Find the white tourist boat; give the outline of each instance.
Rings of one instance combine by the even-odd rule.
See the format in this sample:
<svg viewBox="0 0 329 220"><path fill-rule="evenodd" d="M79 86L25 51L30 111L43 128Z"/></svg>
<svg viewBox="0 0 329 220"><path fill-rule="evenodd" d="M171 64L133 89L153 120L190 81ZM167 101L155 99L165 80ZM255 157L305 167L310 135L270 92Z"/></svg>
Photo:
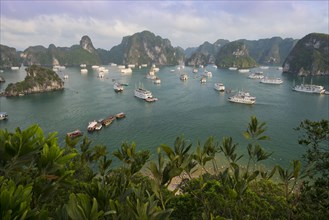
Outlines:
<svg viewBox="0 0 329 220"><path fill-rule="evenodd" d="M154 81L155 84L161 84L161 79L157 77L156 77Z"/></svg>
<svg viewBox="0 0 329 220"><path fill-rule="evenodd" d="M239 68L235 67L230 67L227 69L232 70L237 70Z"/></svg>
<svg viewBox="0 0 329 220"><path fill-rule="evenodd" d="M180 79L184 81L188 79L188 78L187 74L182 74L181 76L180 74Z"/></svg>
<svg viewBox="0 0 329 220"><path fill-rule="evenodd" d="M68 75L66 73L63 77L64 79L68 79Z"/></svg>
<svg viewBox="0 0 329 220"><path fill-rule="evenodd" d="M15 66L11 67L11 70L19 70L19 67Z"/></svg>
<svg viewBox="0 0 329 220"><path fill-rule="evenodd" d="M107 73L110 71L104 67L99 67L98 70L100 72Z"/></svg>
<svg viewBox="0 0 329 220"><path fill-rule="evenodd" d="M262 79L261 79L260 83L269 84L274 84L276 85L284 83L282 82L284 81L280 78L270 78L266 77Z"/></svg>
<svg viewBox="0 0 329 220"><path fill-rule="evenodd" d="M202 77L200 81L202 84L206 83L207 80L206 77Z"/></svg>
<svg viewBox="0 0 329 220"><path fill-rule="evenodd" d="M253 79L263 79L264 77L263 73L261 72L257 72L250 74L248 77L248 78Z"/></svg>
<svg viewBox="0 0 329 220"><path fill-rule="evenodd" d="M155 72L159 72L160 69L157 67L155 67L157 66L153 64L151 70L153 70Z"/></svg>
<svg viewBox="0 0 329 220"><path fill-rule="evenodd" d="M239 92L235 94L235 95L228 98L229 101L232 102L246 104L254 104L256 101L256 97L251 96L248 92L238 91Z"/></svg>
<svg viewBox="0 0 329 220"><path fill-rule="evenodd" d="M131 74L132 73L132 69L130 68L123 68L125 69L121 69L120 72L123 74Z"/></svg>
<svg viewBox="0 0 329 220"><path fill-rule="evenodd" d="M238 71L242 73L246 73L251 71L248 69L239 69Z"/></svg>
<svg viewBox="0 0 329 220"><path fill-rule="evenodd" d="M87 129L89 132L90 132L94 131L98 122L94 120L95 121L89 122Z"/></svg>
<svg viewBox="0 0 329 220"><path fill-rule="evenodd" d="M152 93L149 91L140 87L134 90L134 95L139 98L142 99L144 99L153 98Z"/></svg>
<svg viewBox="0 0 329 220"><path fill-rule="evenodd" d="M292 88L292 90L299 92L311 93L324 94L325 92L325 90L323 86L308 84L299 84L301 85L297 85Z"/></svg>
<svg viewBox="0 0 329 220"><path fill-rule="evenodd" d="M158 98L152 97L150 98L146 98L145 101L148 102L153 102L158 101Z"/></svg>
<svg viewBox="0 0 329 220"><path fill-rule="evenodd" d="M82 68L86 68L86 64L80 64L81 69Z"/></svg>
<svg viewBox="0 0 329 220"><path fill-rule="evenodd" d="M124 90L123 85L121 83L115 82L113 87L115 91L116 92L120 92Z"/></svg>
<svg viewBox="0 0 329 220"><path fill-rule="evenodd" d="M95 126L95 130L101 130L102 128L102 123L98 122L97 122Z"/></svg>
<svg viewBox="0 0 329 220"><path fill-rule="evenodd" d="M84 69L86 68L82 69L79 71L83 74L88 73L88 69Z"/></svg>
<svg viewBox="0 0 329 220"><path fill-rule="evenodd" d="M208 77L212 77L212 72L205 70L204 75L204 76Z"/></svg>
<svg viewBox="0 0 329 220"><path fill-rule="evenodd" d="M147 79L152 79L152 80L156 79L156 77L155 72L152 68L146 76Z"/></svg>
<svg viewBox="0 0 329 220"><path fill-rule="evenodd" d="M104 72L102 71L98 73L98 77L100 78L104 78Z"/></svg>
<svg viewBox="0 0 329 220"><path fill-rule="evenodd" d="M8 114L5 112L0 112L0 120L4 120L8 118Z"/></svg>
<svg viewBox="0 0 329 220"><path fill-rule="evenodd" d="M313 82L312 78L311 80L311 84L305 84L304 82L305 78L303 78L303 83L299 85L296 85L291 89L298 92L310 93L325 94L326 91L325 91L324 87L319 85L314 85Z"/></svg>
<svg viewBox="0 0 329 220"><path fill-rule="evenodd" d="M222 91L220 92L225 91L225 87L223 83L217 82L219 83L215 83L214 85L214 89L218 91Z"/></svg>

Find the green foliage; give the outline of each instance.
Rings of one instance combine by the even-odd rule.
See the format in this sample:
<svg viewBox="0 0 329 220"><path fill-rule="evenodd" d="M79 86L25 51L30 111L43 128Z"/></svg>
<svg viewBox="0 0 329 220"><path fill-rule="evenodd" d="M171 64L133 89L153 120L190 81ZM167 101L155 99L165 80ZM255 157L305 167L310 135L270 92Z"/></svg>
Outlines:
<svg viewBox="0 0 329 220"><path fill-rule="evenodd" d="M281 166L277 165L277 169L279 174L279 176L284 185L285 191L285 195L287 200L289 197L289 196L295 188L297 182L300 175L301 167L301 162L297 160L294 160L292 163L292 168L291 165L288 169L284 170Z"/></svg>
<svg viewBox="0 0 329 220"><path fill-rule="evenodd" d="M297 205L297 209L303 218L312 218L313 215L320 219L325 219L329 214L329 147L328 143L329 139L329 120L324 120L316 121L304 120L296 130L300 132L298 143L308 148L303 156L307 163L306 172L303 185L301 187L300 201Z"/></svg>
<svg viewBox="0 0 329 220"><path fill-rule="evenodd" d="M237 148L238 144L233 144L233 139L230 137L223 137L222 144L220 145L220 149L223 153L227 160L231 168L238 160L239 160L244 156L242 155L238 156L235 152L236 148Z"/></svg>
<svg viewBox="0 0 329 220"><path fill-rule="evenodd" d="M150 156L150 152L148 150L136 152L136 145L137 144L133 143L130 145L128 143L124 142L121 146L121 150L116 150L118 151L113 152L113 155L119 159L121 161L127 166L129 170L131 175L132 175L141 170L141 169L148 160Z"/></svg>
<svg viewBox="0 0 329 220"><path fill-rule="evenodd" d="M32 200L32 185L17 185L11 180L0 177L0 215L1 219L5 220L16 219L24 219L34 214L30 207L30 204Z"/></svg>
<svg viewBox="0 0 329 220"><path fill-rule="evenodd" d="M262 161L268 159L272 154L273 153L268 153L263 149L259 143L259 141L268 140L269 140L269 137L263 134L266 130L265 123L258 123L257 117L253 116L252 115L250 122L248 125L247 129L243 134L246 139L250 141L250 143L248 143L247 149L249 158L248 161L246 172L245 171L244 177L249 181L250 181L258 176L258 175L261 171L256 170L256 164L260 161ZM267 174L263 173L264 178L273 176L275 171L275 169L274 168L268 177ZM249 171L251 160L253 163L253 170L252 168L253 173L251 174L250 175Z"/></svg>
<svg viewBox="0 0 329 220"><path fill-rule="evenodd" d="M215 160L215 154L219 152L220 149L219 148L218 143L214 143L214 139L213 137L209 137L202 148L201 149L200 142L198 142L196 148L194 156L193 154L193 158L202 168L202 169L208 172L205 167L206 163L212 160L214 172L217 173L218 171L218 167Z"/></svg>
<svg viewBox="0 0 329 220"><path fill-rule="evenodd" d="M158 149L158 160L148 163L150 176L143 174L142 170L150 156L149 151L138 151L135 144L124 143L112 155L122 162L120 166L113 168L105 146L97 145L93 147L87 137L73 140L67 137L64 147L59 146L55 132L45 136L40 127L34 125L22 131L18 127L13 133L0 129L0 219L170 219L324 219L328 216L329 198L326 173L322 173L322 169L313 166L314 182L307 181L300 185L302 170L301 162L295 159L287 169L277 165L266 172L259 170L255 164L268 158L270 154L264 151L259 142L267 140L265 123L259 123L256 117L252 117L244 135L249 142L246 149L249 161L254 163L253 169L245 168L239 163L243 155L237 153L238 145L229 137L224 137L220 145L210 136L202 146L199 141L193 151L193 145L182 137L177 137L173 146L161 145ZM328 134L328 121L314 122L304 121L298 130L303 132L300 141L311 149L312 157L306 157L319 164L324 162L318 153L323 153ZM222 170L217 169L216 154L222 154L228 162L227 166ZM167 189L174 177L179 178L183 181L172 191ZM269 179L277 172L280 179L278 184ZM209 162L213 162L214 174L205 168ZM199 168L203 169L198 177L192 177L193 172Z"/></svg>
<svg viewBox="0 0 329 220"><path fill-rule="evenodd" d="M94 198L92 199L88 197L90 196L80 193L76 194L76 195L72 193L71 195L70 193L68 204L65 206L68 214L71 219L91 220L102 219L104 216L104 211L100 210L99 212L98 208L98 204L96 199Z"/></svg>

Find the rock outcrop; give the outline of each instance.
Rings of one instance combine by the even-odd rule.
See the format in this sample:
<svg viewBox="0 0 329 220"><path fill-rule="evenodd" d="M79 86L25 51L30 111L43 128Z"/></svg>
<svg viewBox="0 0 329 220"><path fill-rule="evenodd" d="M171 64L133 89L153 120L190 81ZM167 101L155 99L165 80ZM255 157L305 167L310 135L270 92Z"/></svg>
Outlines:
<svg viewBox="0 0 329 220"><path fill-rule="evenodd" d="M180 48L174 48L171 43L168 39L164 39L148 31L144 31L130 36L123 37L122 42L118 45L113 47L110 51L110 56L109 60L114 63L126 65L129 64L138 64L136 65L145 64L168 65L184 64L184 51Z"/></svg>
<svg viewBox="0 0 329 220"><path fill-rule="evenodd" d="M239 68L250 68L254 67L258 65L256 61L249 55L249 52L247 46L241 41L233 41L235 42L228 43L223 46L218 53L216 57L216 64L218 67L225 68L234 67L232 66Z"/></svg>
<svg viewBox="0 0 329 220"><path fill-rule="evenodd" d="M186 61L186 65L192 66L207 65L205 64L215 63L216 59L216 55L222 46L229 42L228 40L224 40L220 39L216 41L216 42L212 44L206 41L196 49L193 53Z"/></svg>
<svg viewBox="0 0 329 220"><path fill-rule="evenodd" d="M310 75L329 75L329 34L311 33L299 40L284 62L283 65L283 73L289 73L296 74L305 76Z"/></svg>
<svg viewBox="0 0 329 220"><path fill-rule="evenodd" d="M298 40L293 39L291 38L287 38L283 39L280 37L273 37L271 38L255 40L251 41L252 40L239 40L241 41L247 46L249 53L249 54L258 64L265 65L282 65L284 61L297 42Z"/></svg>
<svg viewBox="0 0 329 220"><path fill-rule="evenodd" d="M82 48L90 53L96 53L96 51L92 43L91 39L87 36L85 34L85 37L84 35L80 41L80 45Z"/></svg>
<svg viewBox="0 0 329 220"><path fill-rule="evenodd" d="M20 58L15 48L10 47L3 45L0 44L0 69L8 69L14 66L21 66L20 62Z"/></svg>
<svg viewBox="0 0 329 220"><path fill-rule="evenodd" d="M188 57L186 61L187 65L197 65L201 64L203 65L213 63L215 59L219 62L221 61L218 59L231 59L228 57L217 57L219 55L224 55L219 52L224 45L229 44L233 44L233 48L238 44L235 42L240 42L244 45L247 50L249 57L256 61L257 64L266 65L282 65L284 60L297 42L297 40L290 38L283 39L279 37L274 37L269 39L249 40L244 39L232 42L230 42L227 40L219 39L213 44L206 42L193 51L191 55L185 57ZM239 55L238 50L235 54ZM229 56L232 54L227 54Z"/></svg>
<svg viewBox="0 0 329 220"><path fill-rule="evenodd" d="M39 93L60 90L64 90L64 82L53 70L35 65L31 65L33 66L26 68L27 75L24 80L25 81L18 82L14 84L10 83L5 90L4 96L14 96L25 95L33 93Z"/></svg>
<svg viewBox="0 0 329 220"><path fill-rule="evenodd" d="M50 44L48 48L41 46L32 46L26 49L22 54L23 62L25 66L38 65L45 66L49 67L55 65L74 66L78 66L82 63L89 65L97 65L101 64L101 59L98 54L92 43L90 38L84 35L80 41L80 45L74 45L70 47L57 47L53 44Z"/></svg>

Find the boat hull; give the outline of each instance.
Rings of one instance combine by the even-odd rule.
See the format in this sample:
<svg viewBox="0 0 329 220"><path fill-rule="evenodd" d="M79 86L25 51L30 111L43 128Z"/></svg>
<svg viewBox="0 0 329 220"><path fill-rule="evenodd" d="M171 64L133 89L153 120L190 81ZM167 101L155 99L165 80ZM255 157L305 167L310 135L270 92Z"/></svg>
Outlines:
<svg viewBox="0 0 329 220"><path fill-rule="evenodd" d="M71 138L75 138L83 135L83 133L79 130L78 129L72 132L68 132L67 135L67 136Z"/></svg>

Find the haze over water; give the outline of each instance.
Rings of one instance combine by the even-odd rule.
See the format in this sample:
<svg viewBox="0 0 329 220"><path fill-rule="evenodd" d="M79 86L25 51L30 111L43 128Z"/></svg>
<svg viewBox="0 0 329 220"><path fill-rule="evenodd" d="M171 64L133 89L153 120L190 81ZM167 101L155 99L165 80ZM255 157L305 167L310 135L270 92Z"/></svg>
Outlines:
<svg viewBox="0 0 329 220"><path fill-rule="evenodd" d="M213 78L208 78L206 84L200 84L200 76L204 70L200 68L198 74L193 74L191 66L180 70L173 66L161 67L157 75L161 80L161 85L154 84L152 80L145 78L150 68L134 69L132 75L122 75L116 67L104 66L110 70L103 79L97 77L98 72L90 69L88 74L80 74L80 68L67 68L58 74L62 77L67 73L69 77L65 82L65 91L31 95L20 97L0 97L0 111L6 111L9 115L9 120L0 122L0 128L12 131L17 127L24 129L33 124L39 124L45 133L57 131L59 141L63 147L66 133L79 128L92 141L92 145L101 144L106 145L110 153L118 149L123 141L135 142L138 149L149 149L155 159L157 147L161 144L173 145L176 137L182 135L195 144L198 140L203 144L210 135L220 142L223 136L231 136L235 142L239 143L239 153L247 154L246 147L247 143L244 139L242 134L246 129L251 116L256 116L260 122L266 122L268 129L266 133L272 139L261 143L267 151L274 152L273 156L265 164L280 164L287 165L290 160L299 159L305 149L297 144L298 133L294 130L303 119L318 120L329 118L329 95L308 94L295 92L290 89L294 83L298 84L302 83L302 79L296 76L282 75L280 70L275 67L263 70L256 68L250 71L263 71L265 76L274 77L281 77L285 83L281 85L267 85L248 78L249 73L241 73L224 69L217 69L211 66L205 68L213 74ZM214 82L221 82L229 89L236 91L241 89L256 97L256 104L252 106L227 102L227 98L233 94L221 93L213 89ZM115 122L108 127L104 127L100 132L87 133L88 122L100 119L120 112L126 112L126 118ZM17 82L23 80L26 74L23 67L18 71L5 70L1 75L6 79L5 83L0 84L0 90L4 90L9 83ZM134 97L134 89L141 84L160 100L151 104ZM313 77L313 84L323 85L329 91L329 76ZM128 85L122 93L115 93L113 89L114 79ZM186 82L180 81L179 75L186 72L190 77ZM305 82L310 83L311 78L306 78Z"/></svg>

